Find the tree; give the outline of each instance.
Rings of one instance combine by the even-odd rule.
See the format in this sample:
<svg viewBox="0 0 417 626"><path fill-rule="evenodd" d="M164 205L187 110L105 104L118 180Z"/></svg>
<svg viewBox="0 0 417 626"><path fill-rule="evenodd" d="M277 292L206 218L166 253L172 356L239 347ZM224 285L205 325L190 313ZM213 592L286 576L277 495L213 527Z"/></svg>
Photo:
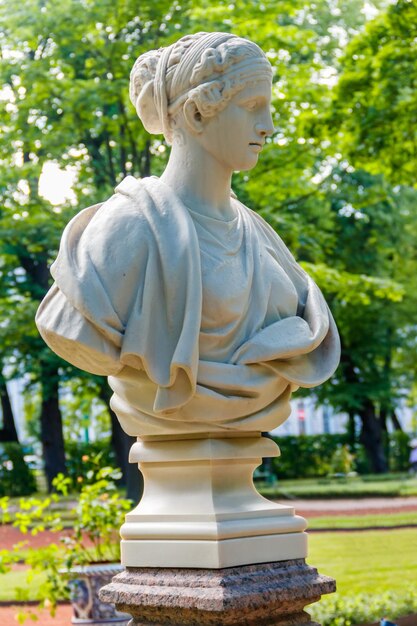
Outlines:
<svg viewBox="0 0 417 626"><path fill-rule="evenodd" d="M2 415L2 426L0 429L0 442L19 442L11 403L8 391L5 378L0 368L0 400Z"/></svg>
<svg viewBox="0 0 417 626"><path fill-rule="evenodd" d="M374 471L383 471L386 467L382 435L390 418L395 429L399 427L396 410L415 384L415 370L412 364L415 360L416 296L416 254L414 245L417 221L416 191L405 185L415 185L417 138L415 131L415 102L416 54L414 42L416 35L416 4L400 0L376 17L351 41L341 62L341 73L325 123L329 137L333 135L335 148L350 160L345 173L336 170L337 188L330 195L337 222L336 228L340 245L333 255L333 261L358 274L362 271L384 280L390 279L397 288L386 299L377 292L365 306L348 310L339 299L333 302L343 341L342 364L333 385L328 388L330 400L351 413L360 415L362 423L362 438L370 454Z"/></svg>
<svg viewBox="0 0 417 626"><path fill-rule="evenodd" d="M26 0L21 3L5 2L0 9L2 32L0 43L0 73L1 95L5 105L0 114L3 140L0 147L1 197L0 236L2 319L1 332L6 359L15 364L15 374L28 373L32 383L38 383L42 393L40 418L47 477L49 486L57 473L66 469L59 398L60 377L71 375L71 369L46 348L36 332L33 320L37 306L50 285L48 266L56 255L59 237L74 210L74 204L85 206L108 196L116 183L129 172L136 175L149 175L152 146L145 133L140 131L134 113L127 105L126 65L130 65L147 41L158 45L159 37L169 37L169 10L175 11L176 3L163 2L145 7L138 18L136 2L113 3L69 0L59 4ZM39 185L44 164L52 160L64 167L73 167L76 174L74 186L75 200L55 208L39 194Z"/></svg>
<svg viewBox="0 0 417 626"><path fill-rule="evenodd" d="M406 258L409 270L413 264L413 276L417 270L413 239L410 235L410 226L416 224L417 214L408 210L409 205L403 193L396 192L380 177L374 177L362 171L354 171L337 173L341 180L337 194L332 192L332 208L336 216L337 248L331 253L334 266L349 270L349 276L357 276L358 283L351 294L343 297L319 278L337 319L342 339L342 354L341 365L331 384L319 392L323 401L325 397L338 409L361 418L362 427L361 438L369 454L373 470L379 472L387 470L384 436L388 418L398 428L396 409L407 394L412 382L411 372L399 365L399 354L408 353L411 347L404 329L407 324L416 322L414 290L404 280L403 264Z"/></svg>
<svg viewBox="0 0 417 626"><path fill-rule="evenodd" d="M343 70L335 94L333 122L341 131L343 150L355 166L362 167L375 174L385 174L393 183L416 185L417 153L417 50L416 46L417 30L417 4L412 0L397 0L375 19L368 24L363 33L354 38L348 47L342 64Z"/></svg>
<svg viewBox="0 0 417 626"><path fill-rule="evenodd" d="M347 41L364 28L363 1L331 3L319 0L313 6L297 0L235 2L232 8L228 0L143 3L140 7L133 0L64 0L58 5L50 0L5 0L0 8L0 96L6 105L0 111L0 125L4 135L0 146L0 296L3 306L0 320L1 353L16 373L28 375L41 389L43 438L52 458L48 466L50 484L57 467L66 467L59 409L59 385L73 376L89 379L57 358L40 341L32 322L37 305L50 284L48 266L56 256L60 232L76 210L109 197L114 186L127 174L138 176L161 173L167 153L162 137L150 138L143 130L128 100L127 70L140 53L172 42L185 32L225 30L256 40L266 51L276 71L273 90L276 132L253 176L239 175L233 180L240 198L261 213L276 229L300 260L303 261L334 303L346 347L352 348L359 319L387 320L386 328L401 319L398 307L392 321L388 324L388 312L403 297L401 268L381 273L379 260L389 261L384 247L388 238L383 238L374 261L365 267L349 237L357 233L343 213L340 192L343 191L345 204L360 195L359 173L354 181L346 158L353 134L343 127L336 142L329 124L340 123L337 114L341 99L332 101L332 86L340 70L340 58ZM53 162L74 172L73 199L55 206L40 195L39 182L46 163ZM351 410L347 398L353 387L343 373L323 392L336 406ZM398 354L395 332L389 369L393 383L389 389L397 389ZM384 186L374 179L366 184L366 200L372 213L375 204L371 194ZM383 214L393 198L392 190L384 192L375 215ZM378 219L370 237L363 233L364 242L370 242L379 228L387 227ZM125 444L115 429L113 438L122 456ZM344 237L349 254L340 253L339 244ZM361 394L368 388L362 367ZM408 352L409 342L402 342L403 355ZM379 362L381 353L366 356ZM357 307L349 318L348 305ZM407 247L407 263L414 267ZM338 386L338 397L330 391ZM370 337L364 328L364 342Z"/></svg>
<svg viewBox="0 0 417 626"><path fill-rule="evenodd" d="M259 16L243 22L247 36L255 36L264 48L274 38L270 56L277 69L274 106L277 132L253 176L236 178L240 197L246 198L249 205L258 209L279 233L323 290L335 315L342 336L342 362L334 378L317 392L318 401L332 403L335 408L360 417L362 425L361 438L367 450L374 472L386 471L387 463L383 436L388 418L398 427L395 410L411 385L410 375L398 363L399 355L410 354L411 343L404 318L415 319L411 289L405 289L404 259L409 272L416 273L415 256L409 230L415 220L414 213L404 191L396 190L381 177L354 168L347 158L358 148L357 138L347 131L352 117L343 104L351 98L349 83L343 90L345 76L342 49L352 37L351 49L361 48L367 31L373 29L373 21L365 29L365 34L357 34L363 27L357 12L361 5L338 4L334 14L325 3L317 3L312 10L293 3L285 17L268 3L263 3L264 23ZM343 111L342 119L347 121L337 136L334 130L338 107ZM225 7L221 3L211 10L217 17L224 16ZM353 82L359 74L352 62L350 77ZM366 103L366 90L361 95ZM233 23L235 12L228 19ZM332 93L340 94L334 101Z"/></svg>

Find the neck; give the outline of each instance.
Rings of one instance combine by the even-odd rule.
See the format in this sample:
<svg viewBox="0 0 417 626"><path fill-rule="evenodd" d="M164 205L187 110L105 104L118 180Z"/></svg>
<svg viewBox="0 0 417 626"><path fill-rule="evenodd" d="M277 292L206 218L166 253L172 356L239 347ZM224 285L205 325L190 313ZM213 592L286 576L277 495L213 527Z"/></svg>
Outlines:
<svg viewBox="0 0 417 626"><path fill-rule="evenodd" d="M167 185L178 195L185 205L193 211L201 214L223 220L231 219L234 215L230 200L232 171L217 160L210 154L191 136L187 136L184 141L174 141L167 166L161 177L162 181Z"/></svg>

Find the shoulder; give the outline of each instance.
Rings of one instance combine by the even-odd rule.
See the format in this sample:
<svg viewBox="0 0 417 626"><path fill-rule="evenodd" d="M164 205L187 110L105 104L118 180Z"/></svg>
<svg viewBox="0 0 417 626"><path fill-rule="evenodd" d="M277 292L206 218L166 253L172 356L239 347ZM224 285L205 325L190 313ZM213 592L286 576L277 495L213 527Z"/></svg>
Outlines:
<svg viewBox="0 0 417 626"><path fill-rule="evenodd" d="M128 234L133 230L141 230L147 223L147 214L151 208L152 201L142 181L136 180L132 177L128 177L119 185L115 188L115 192L109 199L102 203L98 210L94 214L88 225L93 228L98 227L108 226L108 233L114 235L123 234Z"/></svg>
<svg viewBox="0 0 417 626"><path fill-rule="evenodd" d="M136 184L134 190L132 185L124 181L115 189L115 193L105 201L85 209L76 214L68 224L64 231L61 242L60 251L66 247L77 249L81 246L89 250L96 251L103 246L128 246L134 240L137 244L138 240L147 241L149 237L148 221L146 214L151 210L148 206L152 201L140 181L132 179Z"/></svg>
<svg viewBox="0 0 417 626"><path fill-rule="evenodd" d="M157 243L146 218L146 212L151 210L150 205L142 211L142 204L151 205L151 200L147 194L142 194L142 188L139 184L139 193L132 196L117 190L113 196L103 203L86 208L74 217L65 230L61 240L58 256L51 268L51 273L61 291L76 309L80 311L88 319L95 317L90 315L89 311L101 310L103 316L110 320L116 311L118 319L127 320L132 302L143 280L150 258L155 256L157 249Z"/></svg>
<svg viewBox="0 0 417 626"><path fill-rule="evenodd" d="M139 186L138 202L131 196L116 189L115 194L104 202L87 208L78 213L69 223L65 229L61 239L58 256L50 271L55 279L60 282L69 267L78 275L83 276L91 262L97 269L106 268L106 273L111 273L112 269L130 262L133 254L138 260L146 256L152 238L146 217L145 212L140 210L141 200L141 184ZM144 202L151 202L145 191Z"/></svg>

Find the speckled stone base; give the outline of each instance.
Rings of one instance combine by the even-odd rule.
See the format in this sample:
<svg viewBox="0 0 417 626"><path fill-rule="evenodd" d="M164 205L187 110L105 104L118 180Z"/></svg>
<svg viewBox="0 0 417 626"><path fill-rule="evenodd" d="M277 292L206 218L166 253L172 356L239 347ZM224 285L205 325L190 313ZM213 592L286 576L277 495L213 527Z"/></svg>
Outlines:
<svg viewBox="0 0 417 626"><path fill-rule="evenodd" d="M318 626L303 609L307 605L320 599L321 595L335 591L335 580L319 574L315 568L307 565L303 559L285 561L213 570L205 569L184 569L128 568L113 578L112 582L100 590L100 597L102 601L115 603L118 610L132 614L131 626Z"/></svg>

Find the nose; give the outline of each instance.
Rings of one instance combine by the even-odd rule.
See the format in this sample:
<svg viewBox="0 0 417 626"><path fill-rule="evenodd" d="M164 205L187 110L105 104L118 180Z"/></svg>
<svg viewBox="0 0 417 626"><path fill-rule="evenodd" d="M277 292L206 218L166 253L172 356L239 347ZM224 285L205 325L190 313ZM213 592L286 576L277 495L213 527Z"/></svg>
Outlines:
<svg viewBox="0 0 417 626"><path fill-rule="evenodd" d="M257 134L264 138L272 135L274 131L274 127L272 121L272 117L270 112L268 109L268 114L264 115L262 119L257 122L255 126L255 130Z"/></svg>

